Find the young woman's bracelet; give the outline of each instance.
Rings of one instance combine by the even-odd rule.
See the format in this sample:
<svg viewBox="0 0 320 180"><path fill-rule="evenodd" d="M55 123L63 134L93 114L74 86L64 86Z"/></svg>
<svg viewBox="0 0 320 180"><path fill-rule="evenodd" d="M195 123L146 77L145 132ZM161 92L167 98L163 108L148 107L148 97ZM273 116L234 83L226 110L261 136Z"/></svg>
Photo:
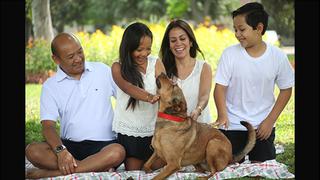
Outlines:
<svg viewBox="0 0 320 180"><path fill-rule="evenodd" d="M200 110L199 116L200 115L201 115L202 110L203 110L201 106L200 105L196 108Z"/></svg>
<svg viewBox="0 0 320 180"><path fill-rule="evenodd" d="M151 94L148 93L147 97L147 101L148 103L151 95Z"/></svg>

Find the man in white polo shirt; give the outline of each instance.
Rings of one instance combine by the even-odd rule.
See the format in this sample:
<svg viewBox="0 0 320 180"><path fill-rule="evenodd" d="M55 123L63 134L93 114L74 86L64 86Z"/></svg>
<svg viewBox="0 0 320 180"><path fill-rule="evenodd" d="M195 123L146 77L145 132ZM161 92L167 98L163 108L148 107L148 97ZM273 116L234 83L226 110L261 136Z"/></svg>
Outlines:
<svg viewBox="0 0 320 180"><path fill-rule="evenodd" d="M116 96L116 86L112 78L111 70L107 65L97 62L85 62L85 58L82 47L78 39L74 35L66 33L61 33L54 38L51 44L52 58L58 66L57 73L43 84L40 102L40 115L42 127L42 131L46 141L45 142L29 144L26 148L26 155L29 161L40 169L33 169L26 172L26 178L38 178L65 175L78 172L103 171L107 171L112 168L116 168L124 160L125 154L124 148L116 142L115 134L112 130L113 111L111 103L111 96ZM56 130L56 121L60 119L60 138Z"/></svg>

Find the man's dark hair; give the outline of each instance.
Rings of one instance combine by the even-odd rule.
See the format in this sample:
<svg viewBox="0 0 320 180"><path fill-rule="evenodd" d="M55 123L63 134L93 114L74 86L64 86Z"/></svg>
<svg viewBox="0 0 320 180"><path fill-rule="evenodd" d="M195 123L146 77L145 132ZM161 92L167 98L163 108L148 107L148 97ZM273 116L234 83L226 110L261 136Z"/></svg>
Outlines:
<svg viewBox="0 0 320 180"><path fill-rule="evenodd" d="M255 2L251 2L253 3L248 3L244 5L231 13L233 18L239 15L245 15L245 19L247 24L253 28L255 30L257 27L258 23L262 23L263 25L263 29L262 34L263 36L268 26L268 14L264 9L263 5L259 3Z"/></svg>

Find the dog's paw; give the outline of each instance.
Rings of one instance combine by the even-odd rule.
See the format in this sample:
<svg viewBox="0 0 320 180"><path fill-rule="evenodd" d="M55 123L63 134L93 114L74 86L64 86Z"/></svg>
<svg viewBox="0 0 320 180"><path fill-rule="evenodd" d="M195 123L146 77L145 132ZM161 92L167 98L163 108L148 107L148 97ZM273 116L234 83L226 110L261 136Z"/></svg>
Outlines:
<svg viewBox="0 0 320 180"><path fill-rule="evenodd" d="M147 173L151 173L152 171L153 170L149 167L143 166L142 170L146 172Z"/></svg>

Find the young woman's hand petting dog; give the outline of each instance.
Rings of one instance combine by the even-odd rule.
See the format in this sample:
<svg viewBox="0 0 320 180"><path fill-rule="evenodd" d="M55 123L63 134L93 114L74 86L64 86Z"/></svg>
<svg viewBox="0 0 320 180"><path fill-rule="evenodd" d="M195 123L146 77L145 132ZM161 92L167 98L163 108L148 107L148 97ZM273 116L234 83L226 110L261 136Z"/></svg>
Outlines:
<svg viewBox="0 0 320 180"><path fill-rule="evenodd" d="M148 94L147 98L147 102L151 103L152 104L156 103L160 98L160 95L155 94L157 95Z"/></svg>

